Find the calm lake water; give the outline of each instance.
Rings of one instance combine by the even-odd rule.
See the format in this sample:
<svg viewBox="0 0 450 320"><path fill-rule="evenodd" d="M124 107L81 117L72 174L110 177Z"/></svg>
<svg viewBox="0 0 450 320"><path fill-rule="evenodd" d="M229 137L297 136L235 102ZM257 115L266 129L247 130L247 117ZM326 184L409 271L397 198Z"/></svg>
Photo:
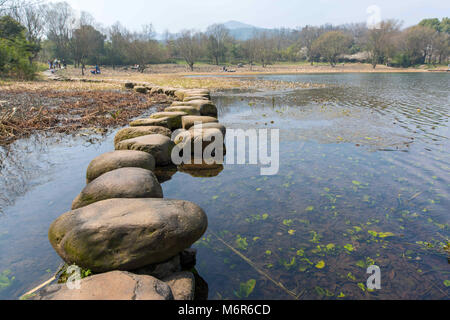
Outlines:
<svg viewBox="0 0 450 320"><path fill-rule="evenodd" d="M209 216L209 230L195 246L198 250L198 273L209 283L209 299L449 299L450 267L445 246L449 240L450 205L449 96L450 78L448 74L420 74L367 74L273 75L250 78L267 80L326 84L325 88L261 92L238 90L217 93L213 98L219 109L219 120L229 128L280 128L280 170L278 175L263 177L258 166L226 166L215 177L201 178L179 172L163 184L165 197L193 201L202 207ZM0 211L0 299L15 299L28 290L46 280L55 272L61 262L47 241L47 230L52 221L70 208L71 202L85 185L85 168L94 157L112 149L113 134L93 141L79 136L59 140L36 138L16 143L9 154L2 153ZM365 285L369 275L365 273L371 264L381 267L382 290L369 292Z"/></svg>

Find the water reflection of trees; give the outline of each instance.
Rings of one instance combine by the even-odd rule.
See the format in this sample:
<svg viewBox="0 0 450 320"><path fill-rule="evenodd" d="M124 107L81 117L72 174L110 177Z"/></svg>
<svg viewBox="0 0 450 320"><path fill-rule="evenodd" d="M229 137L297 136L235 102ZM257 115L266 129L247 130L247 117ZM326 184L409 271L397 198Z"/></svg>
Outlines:
<svg viewBox="0 0 450 320"><path fill-rule="evenodd" d="M40 155L45 155L48 146L42 142L42 137L34 136L25 140L18 141L8 146L0 147L0 215L6 207L12 205L17 197L24 194L29 188L31 180L39 175L39 173L48 162Z"/></svg>
<svg viewBox="0 0 450 320"><path fill-rule="evenodd" d="M58 145L69 144L73 146L79 146L73 143L74 135L58 134L43 134L35 134L28 138L19 140L7 146L0 146L0 214L3 214L6 207L13 205L16 199L26 193L30 187L38 183L37 178L41 181L46 177L45 173L56 161L50 154L51 148ZM87 146L93 144L98 144L104 141L108 136L81 132L75 137L80 139L79 145Z"/></svg>

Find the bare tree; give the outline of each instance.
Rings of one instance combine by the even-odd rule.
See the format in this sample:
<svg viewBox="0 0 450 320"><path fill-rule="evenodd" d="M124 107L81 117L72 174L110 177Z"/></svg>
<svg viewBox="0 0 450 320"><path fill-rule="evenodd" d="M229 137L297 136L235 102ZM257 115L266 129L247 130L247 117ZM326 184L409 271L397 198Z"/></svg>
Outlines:
<svg viewBox="0 0 450 320"><path fill-rule="evenodd" d="M250 70L252 70L253 65L257 58L257 41L255 37L252 37L244 42L243 46L244 54L247 60L250 65Z"/></svg>
<svg viewBox="0 0 450 320"><path fill-rule="evenodd" d="M387 20L381 22L377 28L373 28L368 31L367 36L367 49L370 55L372 67L375 69L378 63L387 62L388 58L391 57L394 50L394 37L399 33L400 27L400 22L393 20Z"/></svg>
<svg viewBox="0 0 450 320"><path fill-rule="evenodd" d="M45 26L45 20L43 16L43 7L39 2L27 0L9 0L8 4L8 8L3 11L20 23L26 28L26 37L32 47L31 50L32 54L29 58L31 62L36 58L42 46L40 46Z"/></svg>
<svg viewBox="0 0 450 320"><path fill-rule="evenodd" d="M226 49L226 44L230 38L228 29L222 24L216 24L209 26L206 32L208 39L208 50L210 54L213 58L216 65L219 65L219 62L225 58L227 47Z"/></svg>
<svg viewBox="0 0 450 320"><path fill-rule="evenodd" d="M11 0L10 3L12 4L11 9L9 9L7 13L27 28L27 40L34 43L38 43L42 38L45 26L45 23L43 6L30 1L16 0Z"/></svg>
<svg viewBox="0 0 450 320"><path fill-rule="evenodd" d="M72 35L72 31L74 30L76 21L74 13L70 5L64 2L47 4L45 8L46 30L47 38L55 44L55 53L59 58L68 59L70 56L70 40Z"/></svg>
<svg viewBox="0 0 450 320"><path fill-rule="evenodd" d="M178 34L176 38L173 42L176 52L185 60L189 67L191 71L193 71L195 62L201 57L202 53L202 38L200 33L197 33L191 30L186 30Z"/></svg>
<svg viewBox="0 0 450 320"><path fill-rule="evenodd" d="M0 0L0 15L2 15L7 8L10 2L10 0Z"/></svg>
<svg viewBox="0 0 450 320"><path fill-rule="evenodd" d="M273 36L264 30L263 32L259 32L255 38L255 49L256 59L261 63L264 68L273 61L274 57L275 49L275 40Z"/></svg>

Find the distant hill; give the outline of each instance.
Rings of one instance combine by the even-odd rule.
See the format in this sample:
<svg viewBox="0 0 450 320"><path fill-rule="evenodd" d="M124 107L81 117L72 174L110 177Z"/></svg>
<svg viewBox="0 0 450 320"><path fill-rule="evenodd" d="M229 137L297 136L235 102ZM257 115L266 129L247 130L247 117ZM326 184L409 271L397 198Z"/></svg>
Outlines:
<svg viewBox="0 0 450 320"><path fill-rule="evenodd" d="M241 40L244 41L249 39L253 37L255 33L260 32L274 32L274 29L263 28L240 22L238 21L232 20L222 24L228 29L231 36L237 40ZM159 41L163 41L164 37L163 33L155 33L155 39Z"/></svg>
<svg viewBox="0 0 450 320"><path fill-rule="evenodd" d="M247 24L237 21L232 20L224 23L223 24L229 31L231 36L238 40L247 40L253 37L254 33L257 32L266 31L270 31L270 29L268 29L262 28Z"/></svg>

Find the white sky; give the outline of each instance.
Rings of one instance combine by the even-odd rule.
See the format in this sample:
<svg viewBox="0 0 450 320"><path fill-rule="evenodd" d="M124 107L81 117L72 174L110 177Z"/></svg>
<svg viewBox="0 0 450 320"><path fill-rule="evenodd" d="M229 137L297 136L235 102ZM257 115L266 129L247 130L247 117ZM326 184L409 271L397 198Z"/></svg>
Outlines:
<svg viewBox="0 0 450 320"><path fill-rule="evenodd" d="M73 8L91 13L97 21L106 26L118 21L130 29L139 29L142 25L152 23L156 31L160 33L167 29L173 33L185 29L195 29L202 30L211 24L235 20L262 27L290 27L303 26L307 24L318 25L326 23L339 24L351 22L364 22L368 20L367 8L372 5L377 5L381 10L381 19L395 18L404 21L404 27L416 24L423 18L450 16L450 0L404 0L400 1L394 0L263 0L127 0L66 0ZM49 0L53 2L58 2L58 0Z"/></svg>

